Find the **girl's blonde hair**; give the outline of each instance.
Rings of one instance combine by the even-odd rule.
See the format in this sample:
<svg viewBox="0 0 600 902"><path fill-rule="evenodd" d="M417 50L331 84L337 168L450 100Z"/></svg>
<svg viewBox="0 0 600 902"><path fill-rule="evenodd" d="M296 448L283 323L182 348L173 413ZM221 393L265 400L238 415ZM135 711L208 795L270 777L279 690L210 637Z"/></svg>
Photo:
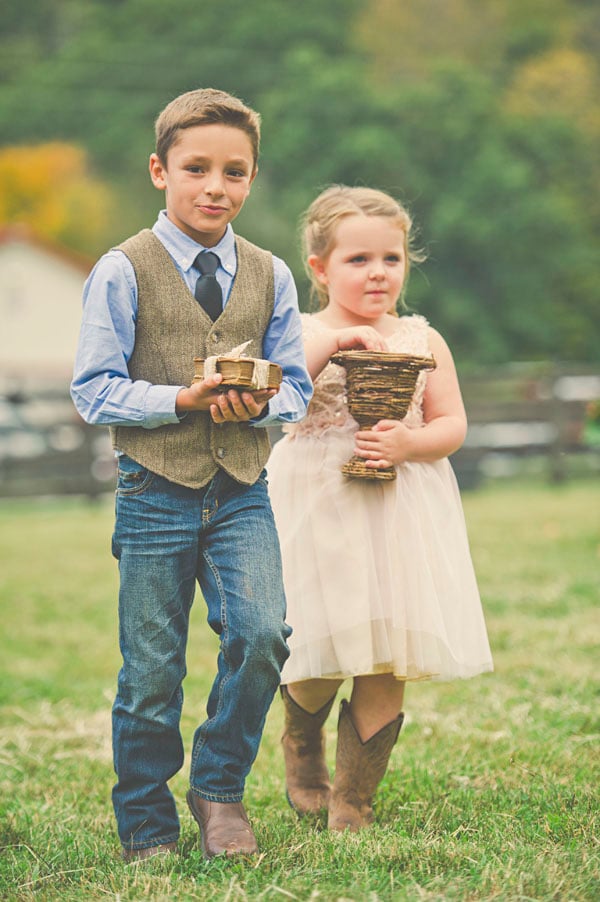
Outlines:
<svg viewBox="0 0 600 902"><path fill-rule="evenodd" d="M399 302L400 308L405 308L404 297L411 262L422 262L425 258L423 253L416 250L411 246L412 219L404 206L393 197L380 190L364 187L352 187L341 185L332 185L321 193L312 203L302 218L301 223L305 267L311 283L311 299L317 299L320 309L328 305L328 288L317 280L312 269L306 262L309 256L315 255L324 262L335 246L335 238L338 225L342 219L354 215L387 217L404 232L404 247L406 262L406 274Z"/></svg>

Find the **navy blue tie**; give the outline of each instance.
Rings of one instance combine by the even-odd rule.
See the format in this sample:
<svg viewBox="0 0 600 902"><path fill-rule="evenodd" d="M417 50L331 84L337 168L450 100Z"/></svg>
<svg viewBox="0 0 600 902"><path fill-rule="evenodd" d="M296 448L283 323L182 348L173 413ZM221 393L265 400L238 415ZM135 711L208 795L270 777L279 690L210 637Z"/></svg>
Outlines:
<svg viewBox="0 0 600 902"><path fill-rule="evenodd" d="M219 317L223 308L222 291L215 274L220 264L219 256L211 252L200 252L194 262L195 268L199 270L201 274L196 283L194 295L196 299L213 321Z"/></svg>

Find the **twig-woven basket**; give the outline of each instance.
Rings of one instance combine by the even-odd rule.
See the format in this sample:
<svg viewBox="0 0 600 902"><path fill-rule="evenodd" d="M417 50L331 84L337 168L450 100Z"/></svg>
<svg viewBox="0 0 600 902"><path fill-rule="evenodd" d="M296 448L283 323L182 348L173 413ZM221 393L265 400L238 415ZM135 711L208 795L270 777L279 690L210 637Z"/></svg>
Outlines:
<svg viewBox="0 0 600 902"><path fill-rule="evenodd" d="M349 411L362 429L370 428L382 419L402 420L406 414L415 391L418 377L421 371L434 369L436 365L434 358L414 355L362 350L337 352L330 360L346 369L346 389ZM367 467L363 458L355 456L342 467L342 472L349 477L382 480L392 480L396 478L396 472L394 467L376 469Z"/></svg>

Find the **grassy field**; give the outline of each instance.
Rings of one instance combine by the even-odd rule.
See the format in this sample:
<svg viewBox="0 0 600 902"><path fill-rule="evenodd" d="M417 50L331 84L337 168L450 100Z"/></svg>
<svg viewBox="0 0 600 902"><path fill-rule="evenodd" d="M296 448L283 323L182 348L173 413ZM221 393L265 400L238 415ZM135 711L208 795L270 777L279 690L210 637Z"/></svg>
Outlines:
<svg viewBox="0 0 600 902"><path fill-rule="evenodd" d="M405 726L376 799L377 826L358 835L329 835L321 823L298 821L285 804L279 738L282 720L278 700L271 709L261 750L247 788L246 801L263 854L254 862L203 861L196 829L185 807L186 772L173 781L182 821L181 856L168 861L128 868L120 861L111 805L110 707L119 663L116 638L116 567L109 554L113 503L49 502L3 503L0 513L0 616L3 636L0 675L0 898L8 900L276 900L379 901L397 900L600 900L598 662L599 489L587 481L551 489L540 485L504 485L464 495L465 510L495 659L496 673L461 682L416 684L407 688ZM212 678L215 644L206 626L200 598L193 617L183 728L187 751ZM329 719L329 757L333 763L335 714Z"/></svg>

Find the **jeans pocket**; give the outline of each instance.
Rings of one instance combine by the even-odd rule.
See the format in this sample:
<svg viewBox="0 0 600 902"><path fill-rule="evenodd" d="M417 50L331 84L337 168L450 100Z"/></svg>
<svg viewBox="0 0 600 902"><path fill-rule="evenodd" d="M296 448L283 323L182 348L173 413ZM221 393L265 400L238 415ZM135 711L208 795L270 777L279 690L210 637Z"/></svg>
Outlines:
<svg viewBox="0 0 600 902"><path fill-rule="evenodd" d="M152 483L154 479L154 473L130 458L126 455L120 455L118 459L117 480L117 494L124 495L139 494L146 490Z"/></svg>

